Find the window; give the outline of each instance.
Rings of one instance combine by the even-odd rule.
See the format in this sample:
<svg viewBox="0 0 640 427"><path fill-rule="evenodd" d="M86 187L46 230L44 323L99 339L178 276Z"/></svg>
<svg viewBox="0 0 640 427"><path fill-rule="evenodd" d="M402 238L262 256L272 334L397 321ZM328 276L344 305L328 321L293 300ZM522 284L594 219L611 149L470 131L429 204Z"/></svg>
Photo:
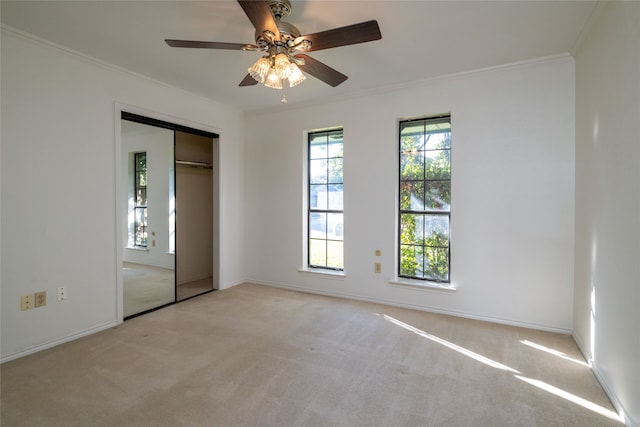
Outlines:
<svg viewBox="0 0 640 427"><path fill-rule="evenodd" d="M134 153L134 247L147 248L147 165L146 152Z"/></svg>
<svg viewBox="0 0 640 427"><path fill-rule="evenodd" d="M307 262L309 267L339 270L343 270L344 264L343 255L343 129L314 132L308 133L308 258Z"/></svg>
<svg viewBox="0 0 640 427"><path fill-rule="evenodd" d="M451 184L451 133L450 116L401 121L399 128L400 165L399 190L399 277L449 283L450 279L450 243L449 239Z"/></svg>

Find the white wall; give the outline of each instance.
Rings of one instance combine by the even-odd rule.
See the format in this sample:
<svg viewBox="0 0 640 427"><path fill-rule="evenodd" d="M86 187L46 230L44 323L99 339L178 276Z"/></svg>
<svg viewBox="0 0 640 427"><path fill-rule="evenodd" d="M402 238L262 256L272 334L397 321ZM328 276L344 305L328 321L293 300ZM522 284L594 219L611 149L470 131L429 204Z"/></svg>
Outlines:
<svg viewBox="0 0 640 427"><path fill-rule="evenodd" d="M576 237L574 336L588 359L592 359L594 371L618 408L623 410L630 425L640 426L640 284L640 42L640 2L606 2L583 41L576 55Z"/></svg>
<svg viewBox="0 0 640 427"><path fill-rule="evenodd" d="M244 212L243 186L244 134L242 113L217 103L25 37L3 27L1 44L2 126L1 183L2 187L1 224L1 356L3 361L114 325L121 320L121 297L117 292L116 202L116 103L135 107L137 113L148 111L193 127L199 124L220 134L220 223L221 289L244 280L244 222L238 212ZM45 307L21 312L19 308L20 295L47 290L48 302ZM57 286L68 286L68 300L59 303L54 300Z"/></svg>
<svg viewBox="0 0 640 427"><path fill-rule="evenodd" d="M307 107L255 113L248 118L246 149L246 183L248 276L253 282L390 303L558 331L572 331L574 206L574 61L568 55L433 80L397 88L397 90ZM447 293L390 285L396 271L397 127L398 119L452 112L452 155L451 278L458 291ZM303 199L305 130L344 125L345 233L345 278L326 277L298 271L303 265ZM382 261L383 274L374 274L375 261ZM382 258L375 258L375 249L382 249Z"/></svg>

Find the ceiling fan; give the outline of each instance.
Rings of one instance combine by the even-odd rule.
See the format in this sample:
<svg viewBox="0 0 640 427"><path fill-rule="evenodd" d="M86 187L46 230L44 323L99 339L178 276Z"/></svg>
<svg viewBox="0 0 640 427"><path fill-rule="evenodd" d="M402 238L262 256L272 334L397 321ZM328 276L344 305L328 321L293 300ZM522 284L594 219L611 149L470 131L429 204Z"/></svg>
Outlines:
<svg viewBox="0 0 640 427"><path fill-rule="evenodd" d="M291 5L289 0L237 0L255 28L255 44L247 44L167 39L165 41L170 47L237 50L264 52L264 56L248 69L249 72L238 86L251 86L262 83L271 88L282 89L284 80L292 87L300 83L306 78L301 70L334 87L345 81L348 76L303 53L378 40L382 37L377 21L373 20L306 35L302 35L297 27L281 20L291 14Z"/></svg>

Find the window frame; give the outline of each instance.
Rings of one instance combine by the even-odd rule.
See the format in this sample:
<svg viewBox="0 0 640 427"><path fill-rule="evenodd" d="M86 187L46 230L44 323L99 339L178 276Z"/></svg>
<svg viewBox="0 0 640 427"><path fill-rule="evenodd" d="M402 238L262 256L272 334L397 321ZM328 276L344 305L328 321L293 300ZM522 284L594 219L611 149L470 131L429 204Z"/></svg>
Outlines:
<svg viewBox="0 0 640 427"><path fill-rule="evenodd" d="M306 268L310 271L324 271L329 273L340 274L344 273L344 199L341 201L342 209L330 209L328 201L326 209L312 208L312 186L322 184L328 187L332 185L342 185L344 195L344 129L340 127L331 128L311 131L307 132L306 139L306 144L307 148L306 155L307 176L306 189L306 261L305 259ZM330 182L329 176L329 171L327 171L327 183L313 183L312 174L312 166L311 161L321 159L327 159L327 169L329 169L329 160L334 159L342 159L342 165L341 182ZM342 142L341 156L329 156L329 151L327 146L327 157L323 158L312 158L312 150L311 146L312 140L315 136L323 134L327 135L327 144L329 144L329 136L338 132L341 134ZM323 214L325 215L338 214L342 215L341 230L341 240L329 238L329 219L325 218L325 227L324 238L312 237L312 216L315 214ZM329 265L329 252L328 245L330 241L340 242L342 245L342 267L338 267ZM325 240L325 261L324 265L311 263L312 251L311 244L313 240Z"/></svg>
<svg viewBox="0 0 640 427"><path fill-rule="evenodd" d="M133 171L133 196L134 204L133 209L134 213L133 232L133 247L137 248L146 249L148 248L148 222L147 218L148 214L148 179L147 172L148 168L147 161L147 151L133 153L133 160L134 164ZM142 172L139 168L139 156L144 155L144 172L146 185L143 186L139 185L140 181L140 173ZM146 203L142 205L138 203L138 191L144 189ZM145 221L142 225L138 220L138 212L140 209L143 213ZM145 243L138 244L139 239Z"/></svg>
<svg viewBox="0 0 640 427"><path fill-rule="evenodd" d="M442 114L442 115L422 117L409 119L402 119L398 121L398 152L397 223L397 265L397 277L403 280L416 281L427 284L432 283L446 287L451 286L451 185L452 181L451 166L451 114ZM423 121L425 125L429 124L448 123L449 127L449 147L444 149L449 150L449 171L448 180L441 178L435 179L427 179L426 172L421 180L413 180L403 179L402 158L403 160L402 139L403 123L418 123ZM447 263L447 278L443 279L433 276L425 276L423 267L423 276L402 274L403 246L408 245L402 241L402 221L403 215L415 215L443 217L447 219L447 246L432 246L423 241L421 245L414 245L422 248L423 252L428 248L446 249ZM449 187L449 199L448 210L438 209L430 209L425 206L421 209L402 209L403 182L421 183L426 192L428 182L441 182L448 181ZM444 148L429 149L425 147L422 152L442 150Z"/></svg>

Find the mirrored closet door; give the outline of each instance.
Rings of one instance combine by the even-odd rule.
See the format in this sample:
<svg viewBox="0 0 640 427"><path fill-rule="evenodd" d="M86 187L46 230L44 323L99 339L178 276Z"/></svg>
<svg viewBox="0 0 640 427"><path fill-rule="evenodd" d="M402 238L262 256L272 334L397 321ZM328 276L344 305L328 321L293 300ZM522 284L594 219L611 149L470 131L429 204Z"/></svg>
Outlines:
<svg viewBox="0 0 640 427"><path fill-rule="evenodd" d="M121 121L123 222L123 298L125 319L182 300L217 289L217 165L218 135L123 112Z"/></svg>

